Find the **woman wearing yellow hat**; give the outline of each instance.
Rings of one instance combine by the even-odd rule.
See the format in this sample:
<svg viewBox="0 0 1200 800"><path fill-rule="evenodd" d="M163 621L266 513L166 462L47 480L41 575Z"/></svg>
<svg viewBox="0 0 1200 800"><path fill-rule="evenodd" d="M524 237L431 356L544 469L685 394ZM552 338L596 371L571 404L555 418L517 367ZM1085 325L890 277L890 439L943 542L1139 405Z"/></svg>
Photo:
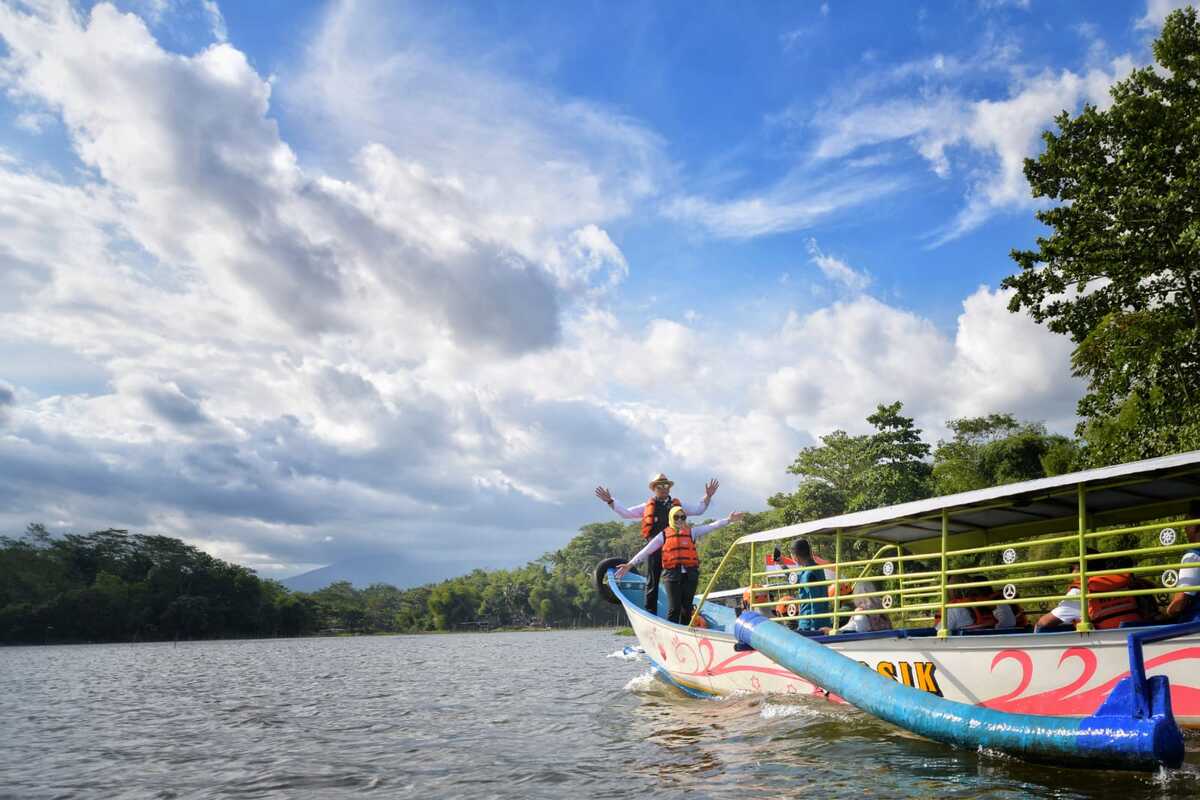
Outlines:
<svg viewBox="0 0 1200 800"><path fill-rule="evenodd" d="M699 560L696 544L701 537L744 517L746 512L734 512L724 519L694 528L686 527L686 512L680 506L670 510L668 527L651 539L628 563L619 565L614 572L617 578L623 577L630 569L654 554L660 553L663 572L663 583L667 591L669 603L667 620L679 624L684 624L692 618L694 597L698 586L699 570Z"/></svg>
<svg viewBox="0 0 1200 800"><path fill-rule="evenodd" d="M712 479L706 484L704 499L692 506L684 505L679 499L671 497L670 490L674 483L661 472L650 478L649 487L653 493L647 502L627 508L617 502L609 490L602 486L596 488L595 494L619 516L625 519L642 519L642 538L648 541L668 527L669 522L668 515L672 508L681 508L689 515L700 515L706 511L712 498L719 486L719 481ZM660 554L656 550L648 562L648 571L645 595L645 609L657 615L658 605L658 588L662 567Z"/></svg>

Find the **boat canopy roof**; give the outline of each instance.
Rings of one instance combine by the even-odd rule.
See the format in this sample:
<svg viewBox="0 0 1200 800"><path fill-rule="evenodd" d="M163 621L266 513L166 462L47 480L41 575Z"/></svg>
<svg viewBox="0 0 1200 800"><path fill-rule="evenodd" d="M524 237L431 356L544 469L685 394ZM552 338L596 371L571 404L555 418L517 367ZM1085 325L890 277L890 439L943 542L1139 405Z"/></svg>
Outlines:
<svg viewBox="0 0 1200 800"><path fill-rule="evenodd" d="M949 534L955 534L1034 522L1074 519L1078 516L1077 487L1084 484L1089 515L1200 497L1200 450L1185 453L965 492L815 520L741 536L734 544L770 541L836 531L894 543L910 543L941 535L941 513L947 510Z"/></svg>

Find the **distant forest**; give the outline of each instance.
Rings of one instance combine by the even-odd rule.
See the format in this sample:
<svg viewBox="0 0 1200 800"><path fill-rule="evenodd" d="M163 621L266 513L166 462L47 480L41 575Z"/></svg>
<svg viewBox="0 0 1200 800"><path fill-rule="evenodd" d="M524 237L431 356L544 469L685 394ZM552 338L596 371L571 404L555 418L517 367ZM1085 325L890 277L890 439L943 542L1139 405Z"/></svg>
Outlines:
<svg viewBox="0 0 1200 800"><path fill-rule="evenodd" d="M528 626L570 627L619 624L620 610L601 601L592 587L592 572L598 561L614 555L628 557L641 546L640 525L613 521L585 525L564 547L518 569L474 572L435 584L402 590L382 583L359 589L343 581L312 593L295 592L244 567L224 562L174 538L109 530L56 537L34 523L18 538L0 537L0 641L11 643L133 641L352 633L398 633ZM880 407L868 419L874 432L854 437L838 430L800 452L789 470L800 478L796 491L767 498L768 508L704 539L700 547L704 574L711 575L733 539L745 533L839 513L1065 472L1080 466L1087 450L1075 440L1047 433L1042 425L1000 415L948 421L954 437L930 447L898 403ZM744 584L749 563L727 565L722 588ZM611 513L597 504L597 513Z"/></svg>
<svg viewBox="0 0 1200 800"><path fill-rule="evenodd" d="M873 432L857 436L837 430L800 452L788 471L797 476L796 490L766 499L767 509L706 538L700 547L704 573L711 576L732 539L744 533L840 513L1200 448L1200 229L1194 199L1200 196L1200 140L1194 134L1200 108L1200 20L1194 7L1171 12L1154 47L1156 64L1133 71L1111 88L1111 104L1057 117L1040 156L1025 161L1024 174L1039 205L1035 215L1044 228L1033 249L1011 251L1018 270L1001 283L1011 294L1010 307L1073 341L1072 373L1086 382L1074 438L1048 434L1043 425L999 414L948 421L951 438L930 446L899 404L881 405L868 419ZM518 569L475 573L406 591L379 584L360 590L342 582L313 593L295 593L242 567L213 558L175 539L113 530L54 538L36 524L18 538L0 538L0 640L9 642L154 640L205 637L297 635L321 631L404 632L529 625L567 626L614 623L619 615L596 597L590 571L605 556L630 556L641 544L638 527L613 521L586 525L566 546ZM749 567L744 560L727 567L722 587L741 585Z"/></svg>

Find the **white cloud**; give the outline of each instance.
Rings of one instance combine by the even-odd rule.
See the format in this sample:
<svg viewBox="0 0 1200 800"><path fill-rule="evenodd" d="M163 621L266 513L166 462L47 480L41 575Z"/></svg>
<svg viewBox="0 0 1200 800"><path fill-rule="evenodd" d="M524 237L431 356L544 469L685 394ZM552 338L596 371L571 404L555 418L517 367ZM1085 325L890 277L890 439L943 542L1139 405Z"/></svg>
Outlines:
<svg viewBox="0 0 1200 800"><path fill-rule="evenodd" d="M808 229L818 222L873 199L890 194L901 188L903 181L894 177L852 175L813 178L793 174L764 192L730 200L714 200L703 197L685 195L671 199L664 205L663 212L668 218L699 225L718 238L742 239L790 231Z"/></svg>
<svg viewBox="0 0 1200 800"><path fill-rule="evenodd" d="M854 292L861 292L870 284L871 278L867 273L856 271L842 260L822 252L817 244L816 240L810 238L807 243L807 247L811 260L828 279L842 285L847 289Z"/></svg>
<svg viewBox="0 0 1200 800"><path fill-rule="evenodd" d="M1053 117L1065 110L1075 110L1083 101L1105 108L1111 101L1108 92L1112 83L1127 74L1135 66L1127 56L1112 62L1107 70L1093 69L1081 75L1065 70L1058 74L1044 73L1021 84L1011 97L1002 101L981 100L973 104L971 122L961 136L969 146L991 158L995 166L973 185L965 207L938 239L939 243L955 238L976 227L999 210L1033 206L1033 201L1023 170L1024 159L1036 155L1040 148L1040 133L1052 125Z"/></svg>
<svg viewBox="0 0 1200 800"><path fill-rule="evenodd" d="M947 178L958 172L969 177L965 204L956 217L933 235L935 245L957 238L1004 209L1029 208L1034 204L1023 174L1023 159L1036 155L1040 147L1040 134L1062 110L1072 111L1085 101L1104 107L1109 101L1108 88L1135 66L1130 56L1122 56L1079 73L1069 70L1047 71L1031 76L1015 73L1006 99L972 99L949 87L938 88L948 77L962 75L965 71L1010 68L1012 55L1004 45L997 45L981 65L970 65L940 56L892 68L882 82L868 83L816 112L810 121L818 134L812 158L824 162L860 154L879 156L871 150L894 143L903 143L920 155L938 177ZM877 99L877 94L916 77L923 85L918 92ZM958 155L957 167L951 155Z"/></svg>
<svg viewBox="0 0 1200 800"><path fill-rule="evenodd" d="M337 146L310 158L293 150L276 121L276 88L227 42L185 56L165 51L140 20L101 3L84 17L61 3L36 14L0 5L3 86L30 111L60 118L84 170L70 179L32 170L12 157L0 157L0 322L6 348L36 342L37 353L72 354L61 370L95 369L87 390L36 392L6 374L0 388L0 527L12 531L35 519L162 530L276 573L330 560L330 554L404 552L415 561L446 561L451 539L509 564L563 544L578 525L606 513L589 495L596 481L611 482L630 503L641 497L644 475L666 468L689 494L715 471L724 480L718 511L761 506L762 498L789 485L784 469L799 448L833 427L858 424L877 403L900 398L929 426L964 410L1011 402L1032 416L1063 419L1072 394L1059 351L997 310L1005 298L982 289L967 301L954 338L919 316L862 295L777 324L696 315L685 292L661 297L653 319L629 323L605 305L632 267L606 226L657 199L667 168L657 136L616 113L555 98L424 46L389 54L369 33L378 16L349 5L336 6L314 46L302 90L287 89L290 104L324 114ZM732 202L683 197L674 213L732 238L804 226L897 186L836 171L822 181L797 172L764 192ZM813 245L810 256L830 279L861 291L868 277ZM1009 370L993 353L1012 353L1014 339L1039 355ZM390 25L420 26L402 15Z"/></svg>
<svg viewBox="0 0 1200 800"><path fill-rule="evenodd" d="M954 337L948 339L928 321L864 295L789 321L778 334L761 345L784 364L770 369L762 387L762 407L806 435L814 438L837 427L865 427L864 419L878 403L903 400L907 413L916 417L931 439L944 432L945 419L1007 410L1028 419L1047 421L1055 430L1069 431L1074 421L1074 404L1082 392L1082 383L1069 377L1070 341L1033 323L1028 317L1007 312L1008 293L982 288L965 300Z"/></svg>
<svg viewBox="0 0 1200 800"><path fill-rule="evenodd" d="M1162 25L1169 13L1174 10L1195 5L1189 0L1147 0L1145 13L1135 24L1136 29L1157 31Z"/></svg>
<svg viewBox="0 0 1200 800"><path fill-rule="evenodd" d="M228 40L228 35L225 21L216 0L200 0L202 9L208 21L210 29L215 40L219 42L224 42Z"/></svg>
<svg viewBox="0 0 1200 800"><path fill-rule="evenodd" d="M545 251L544 232L570 230L622 216L657 191L669 171L658 135L614 111L576 100L564 100L508 77L495 64L474 60L457 44L456 18L391 4L343 1L333 3L298 77L282 85L284 108L325 125L323 140L352 153L366 141L376 142L463 188L463 201L479 211L470 217L471 233L482 238L501 238L527 259L536 259Z"/></svg>

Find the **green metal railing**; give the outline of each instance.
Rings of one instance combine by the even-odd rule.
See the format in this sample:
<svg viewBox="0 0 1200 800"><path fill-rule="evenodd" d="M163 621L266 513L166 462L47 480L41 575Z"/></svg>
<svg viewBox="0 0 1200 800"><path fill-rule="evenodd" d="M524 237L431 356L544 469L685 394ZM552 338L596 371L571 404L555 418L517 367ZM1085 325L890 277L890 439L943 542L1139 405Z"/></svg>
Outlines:
<svg viewBox="0 0 1200 800"><path fill-rule="evenodd" d="M1020 604L1027 612L1077 598L1080 610L1076 631L1093 631L1088 601L1111 598L1173 595L1182 592L1196 591L1198 587L1175 584L1096 591L1087 586L1090 578L1115 575L1137 576L1197 566L1183 563L1176 554L1199 546L1184 539L1175 543L1123 548L1107 552L1087 553L1089 544L1101 538L1145 533L1200 524L1200 519L1147 523L1118 528L1088 530L1085 487L1079 486L1077 529L1028 540L950 550L948 512L943 512L938 551L918 554L905 553L898 544L886 543L869 558L843 561L843 530L835 531L835 561L831 563L756 571L755 544L750 544L750 585L752 609L773 608L801 586L810 589L826 589L826 597L792 601L796 603L819 602L826 610L775 616L777 622L831 617L834 630L848 613L869 615L886 614L899 616L901 626L940 618L938 636L947 636L946 620L948 607L974 608L1007 603ZM811 570L832 570L834 577L795 583L767 583L767 579ZM1075 542L1074 552L1041 559L1021 560L1032 549ZM968 599L955 596L962 590L1013 587L1002 598ZM893 598L888 607L842 610L841 602L873 598ZM971 557L987 557L1001 554L1001 563L950 567L951 561ZM1103 567L1098 562L1119 557L1155 562ZM710 581L701 602L706 599L735 547L730 549ZM861 593L853 591L863 580L885 588ZM1060 593L1043 588L1068 583L1079 591L1075 596L1069 594L1070 588ZM937 563L936 570L922 566L912 572L905 569L914 564ZM1017 586L1036 590L1029 596L1018 596ZM881 563L894 565L888 574L877 574ZM954 580L962 576L982 576L980 580ZM847 571L859 573L856 579L843 578ZM841 592L846 583L851 584L851 593Z"/></svg>

